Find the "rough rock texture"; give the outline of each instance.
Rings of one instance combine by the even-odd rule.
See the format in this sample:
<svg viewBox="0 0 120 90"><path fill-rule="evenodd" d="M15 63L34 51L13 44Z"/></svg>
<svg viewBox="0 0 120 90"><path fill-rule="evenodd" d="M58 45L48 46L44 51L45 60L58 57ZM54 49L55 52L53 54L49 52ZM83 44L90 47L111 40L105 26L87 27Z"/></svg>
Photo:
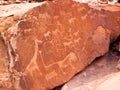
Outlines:
<svg viewBox="0 0 120 90"><path fill-rule="evenodd" d="M113 73L118 73L119 71L116 67L118 60L120 57L117 56L116 52L110 51L108 53L101 57L96 59L92 64L88 66L85 70L78 74L74 77L62 87L63 88L59 90L119 90L120 81L120 77L118 77L116 76L118 75L120 76L120 73L118 74L117 75ZM111 78L113 77L115 78L111 80L108 78ZM105 84L106 83L103 82L110 82ZM100 88L102 89L97 89ZM117 89L112 89L115 88ZM102 87L104 88L101 88Z"/></svg>
<svg viewBox="0 0 120 90"><path fill-rule="evenodd" d="M25 3L28 2L26 3L31 2L38 2L49 1L53 1L51 0L0 0L0 5L5 5L17 3L19 4L20 3Z"/></svg>
<svg viewBox="0 0 120 90"><path fill-rule="evenodd" d="M9 68L9 59L7 51L5 46L1 37L0 38L0 90L7 90L5 89L9 90L13 90L13 88L11 80L11 75L8 68Z"/></svg>
<svg viewBox="0 0 120 90"><path fill-rule="evenodd" d="M1 17L0 20L1 24L0 22L0 33L5 31L9 29L9 28L15 24L16 24L16 23L19 19L19 17L15 16L10 16L8 17Z"/></svg>
<svg viewBox="0 0 120 90"><path fill-rule="evenodd" d="M95 5L98 4L96 5L105 4L113 4L120 3L119 0L72 0L75 1L83 3L88 3L90 5Z"/></svg>
<svg viewBox="0 0 120 90"><path fill-rule="evenodd" d="M14 90L14 84L13 86L14 78L14 74L9 70L10 66L10 57L8 55L8 51L4 41L2 37L1 37L3 32L11 29L12 25L14 27L15 24L20 20L22 15L30 9L34 7L43 4L41 3L25 3L27 4L22 4L16 5L18 4L8 5L4 5L6 6L2 5L0 7L0 90Z"/></svg>
<svg viewBox="0 0 120 90"><path fill-rule="evenodd" d="M98 10L88 6L87 4L82 4L74 2L70 0L59 0L52 2L47 2L46 4L37 7L29 11L22 17L21 21L12 28L6 32L3 36L9 50L10 64L10 68L9 68L13 75L14 81L14 88L17 90L49 90L56 86L61 84L67 81L71 78L77 73L82 70L95 59L95 58L105 54L108 50L110 42L111 41L115 40L120 33L120 11L112 11L101 9ZM120 9L120 6L116 7Z"/></svg>
<svg viewBox="0 0 120 90"><path fill-rule="evenodd" d="M3 18L3 20L1 21L0 22L5 23L5 22L7 23L11 21L6 20L6 18L16 18L17 17L21 18L21 16L23 16L23 14L32 8L36 7L36 6L39 6L42 5L44 2L41 2L41 3L21 3L21 4L0 5L0 18ZM5 21L3 21L5 19ZM12 20L13 21L14 19ZM4 17L4 18L3 17ZM1 20L1 19L0 20ZM11 19L10 19L11 20ZM8 21L8 22L7 21ZM11 23L12 23L12 22Z"/></svg>

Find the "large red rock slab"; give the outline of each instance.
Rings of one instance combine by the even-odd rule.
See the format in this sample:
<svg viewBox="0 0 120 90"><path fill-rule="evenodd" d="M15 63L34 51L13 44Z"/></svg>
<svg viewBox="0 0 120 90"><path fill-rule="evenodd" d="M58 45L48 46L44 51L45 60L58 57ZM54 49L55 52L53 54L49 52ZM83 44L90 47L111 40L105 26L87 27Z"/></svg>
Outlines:
<svg viewBox="0 0 120 90"><path fill-rule="evenodd" d="M4 39L8 45L9 52L11 61L10 62L10 69L14 75L14 88L18 90L49 90L67 81L77 73L82 70L95 59L95 58L105 54L108 50L110 42L111 41L117 38L117 37L120 33L120 12L118 11L113 12L102 9L103 10L97 10L88 6L87 4L82 4L74 2L70 0L58 0L53 2L49 2L41 6L39 6L29 11L22 17L21 21L17 24L16 23L16 27L8 31L8 33L5 33ZM9 32L11 35L10 37L8 34Z"/></svg>

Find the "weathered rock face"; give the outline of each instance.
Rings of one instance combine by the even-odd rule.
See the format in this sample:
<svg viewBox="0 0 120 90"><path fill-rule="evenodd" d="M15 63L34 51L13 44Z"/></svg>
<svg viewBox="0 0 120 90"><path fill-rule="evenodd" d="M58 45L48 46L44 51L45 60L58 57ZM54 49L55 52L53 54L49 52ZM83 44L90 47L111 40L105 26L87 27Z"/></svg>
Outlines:
<svg viewBox="0 0 120 90"><path fill-rule="evenodd" d="M120 80L118 76L117 78L117 75L113 73L118 73L119 71L116 67L119 57L114 53L116 52L110 51L108 53L103 56L99 58L95 58L97 59L83 71L75 76L62 87L63 88L59 90L115 90L112 88L116 88L114 89L117 90L119 89L119 84ZM105 82L109 82L110 83L105 83ZM120 76L120 72L118 75ZM113 78L111 79L108 78ZM111 84L113 85L110 85Z"/></svg>
<svg viewBox="0 0 120 90"><path fill-rule="evenodd" d="M9 40L5 42L8 44L9 43L8 47L11 61L10 62L10 68L14 74L14 86L16 90L49 90L56 86L61 84L67 81L77 73L82 70L96 58L102 55L108 51L110 41L114 40L120 33L120 12L118 11L111 12L106 10L98 10L93 8L89 8L87 4L82 4L74 2L70 0L57 0L59 1L49 2L41 6L39 6L31 10L24 15L22 19L17 25L17 27L12 29L8 31L11 35L11 39L7 39L6 35L5 33L4 39Z"/></svg>
<svg viewBox="0 0 120 90"><path fill-rule="evenodd" d="M120 86L119 84L120 82L120 78L119 80L120 76L120 71L119 73L111 74L112 75L108 77L110 78L106 78L108 79L106 80L98 86L95 90L106 90L107 89L112 90L116 89L114 90L119 90ZM114 82L114 86L113 84ZM111 86L113 87L110 87Z"/></svg>
<svg viewBox="0 0 120 90"><path fill-rule="evenodd" d="M4 47L4 44L1 37L0 38L0 90L13 90L12 86L13 88L11 80L11 75L8 68L9 68L9 62L8 58L9 60L8 55L5 45Z"/></svg>
<svg viewBox="0 0 120 90"><path fill-rule="evenodd" d="M25 3L27 4L22 4L10 5L0 6L0 90L14 90L13 84L14 80L14 74L12 74L12 73L9 68L10 68L11 63L10 63L9 59L10 61L10 57L8 55L9 51L7 51L7 47L5 46L3 38L1 37L3 32L8 30L13 26L14 29L15 27L14 25L20 20L21 16L30 9L37 6L41 5L43 3L27 3L29 4Z"/></svg>

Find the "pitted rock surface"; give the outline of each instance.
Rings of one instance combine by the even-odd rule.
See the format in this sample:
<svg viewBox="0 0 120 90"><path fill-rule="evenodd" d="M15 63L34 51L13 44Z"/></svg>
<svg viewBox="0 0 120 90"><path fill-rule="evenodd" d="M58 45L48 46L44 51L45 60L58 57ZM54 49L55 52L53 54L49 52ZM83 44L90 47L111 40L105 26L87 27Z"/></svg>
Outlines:
<svg viewBox="0 0 120 90"><path fill-rule="evenodd" d="M48 2L40 6L34 8L27 12L22 18L22 19L17 25L16 29L10 30L13 31L17 31L17 34L15 33L10 36L12 36L9 41L10 43L10 50L13 50L10 55L14 59L10 61L14 64L10 66L13 70L13 72L15 77L14 86L16 90L49 90L63 83L64 83L74 76L74 75L82 70L96 58L106 53L108 50L110 42L117 38L117 37L120 33L120 12L118 11L113 12L102 9L103 10L97 10L93 8L91 8L86 4L82 4L69 0L59 0L52 2Z"/></svg>
<svg viewBox="0 0 120 90"><path fill-rule="evenodd" d="M0 90L13 90L13 88L11 80L11 75L8 68L9 68L9 59L7 51L5 46L4 45L3 41L0 35Z"/></svg>

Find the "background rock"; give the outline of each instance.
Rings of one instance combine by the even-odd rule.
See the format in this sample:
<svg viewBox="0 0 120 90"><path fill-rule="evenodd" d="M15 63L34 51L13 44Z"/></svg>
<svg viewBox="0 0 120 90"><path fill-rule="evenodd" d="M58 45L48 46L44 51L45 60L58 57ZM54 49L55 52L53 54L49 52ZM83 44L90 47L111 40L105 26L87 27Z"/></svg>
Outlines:
<svg viewBox="0 0 120 90"><path fill-rule="evenodd" d="M116 74L112 74L108 79L107 77L107 80L101 83L95 90L107 90L105 89L114 90L119 90L120 86L119 82L120 84L120 73L114 73ZM114 83L114 84L113 85L113 83Z"/></svg>
<svg viewBox="0 0 120 90"><path fill-rule="evenodd" d="M96 5L104 4L102 5L107 4L114 4L119 3L119 0L72 0L74 1L82 3L88 3L90 5L95 5L98 4Z"/></svg>
<svg viewBox="0 0 120 90"><path fill-rule="evenodd" d="M120 57L117 56L113 51L109 51L107 54L102 57L98 58L89 66L83 71L82 72L78 74L68 82L65 84L61 90L112 90L116 89L114 90L119 90L120 76L119 70L116 68L117 62Z"/></svg>

